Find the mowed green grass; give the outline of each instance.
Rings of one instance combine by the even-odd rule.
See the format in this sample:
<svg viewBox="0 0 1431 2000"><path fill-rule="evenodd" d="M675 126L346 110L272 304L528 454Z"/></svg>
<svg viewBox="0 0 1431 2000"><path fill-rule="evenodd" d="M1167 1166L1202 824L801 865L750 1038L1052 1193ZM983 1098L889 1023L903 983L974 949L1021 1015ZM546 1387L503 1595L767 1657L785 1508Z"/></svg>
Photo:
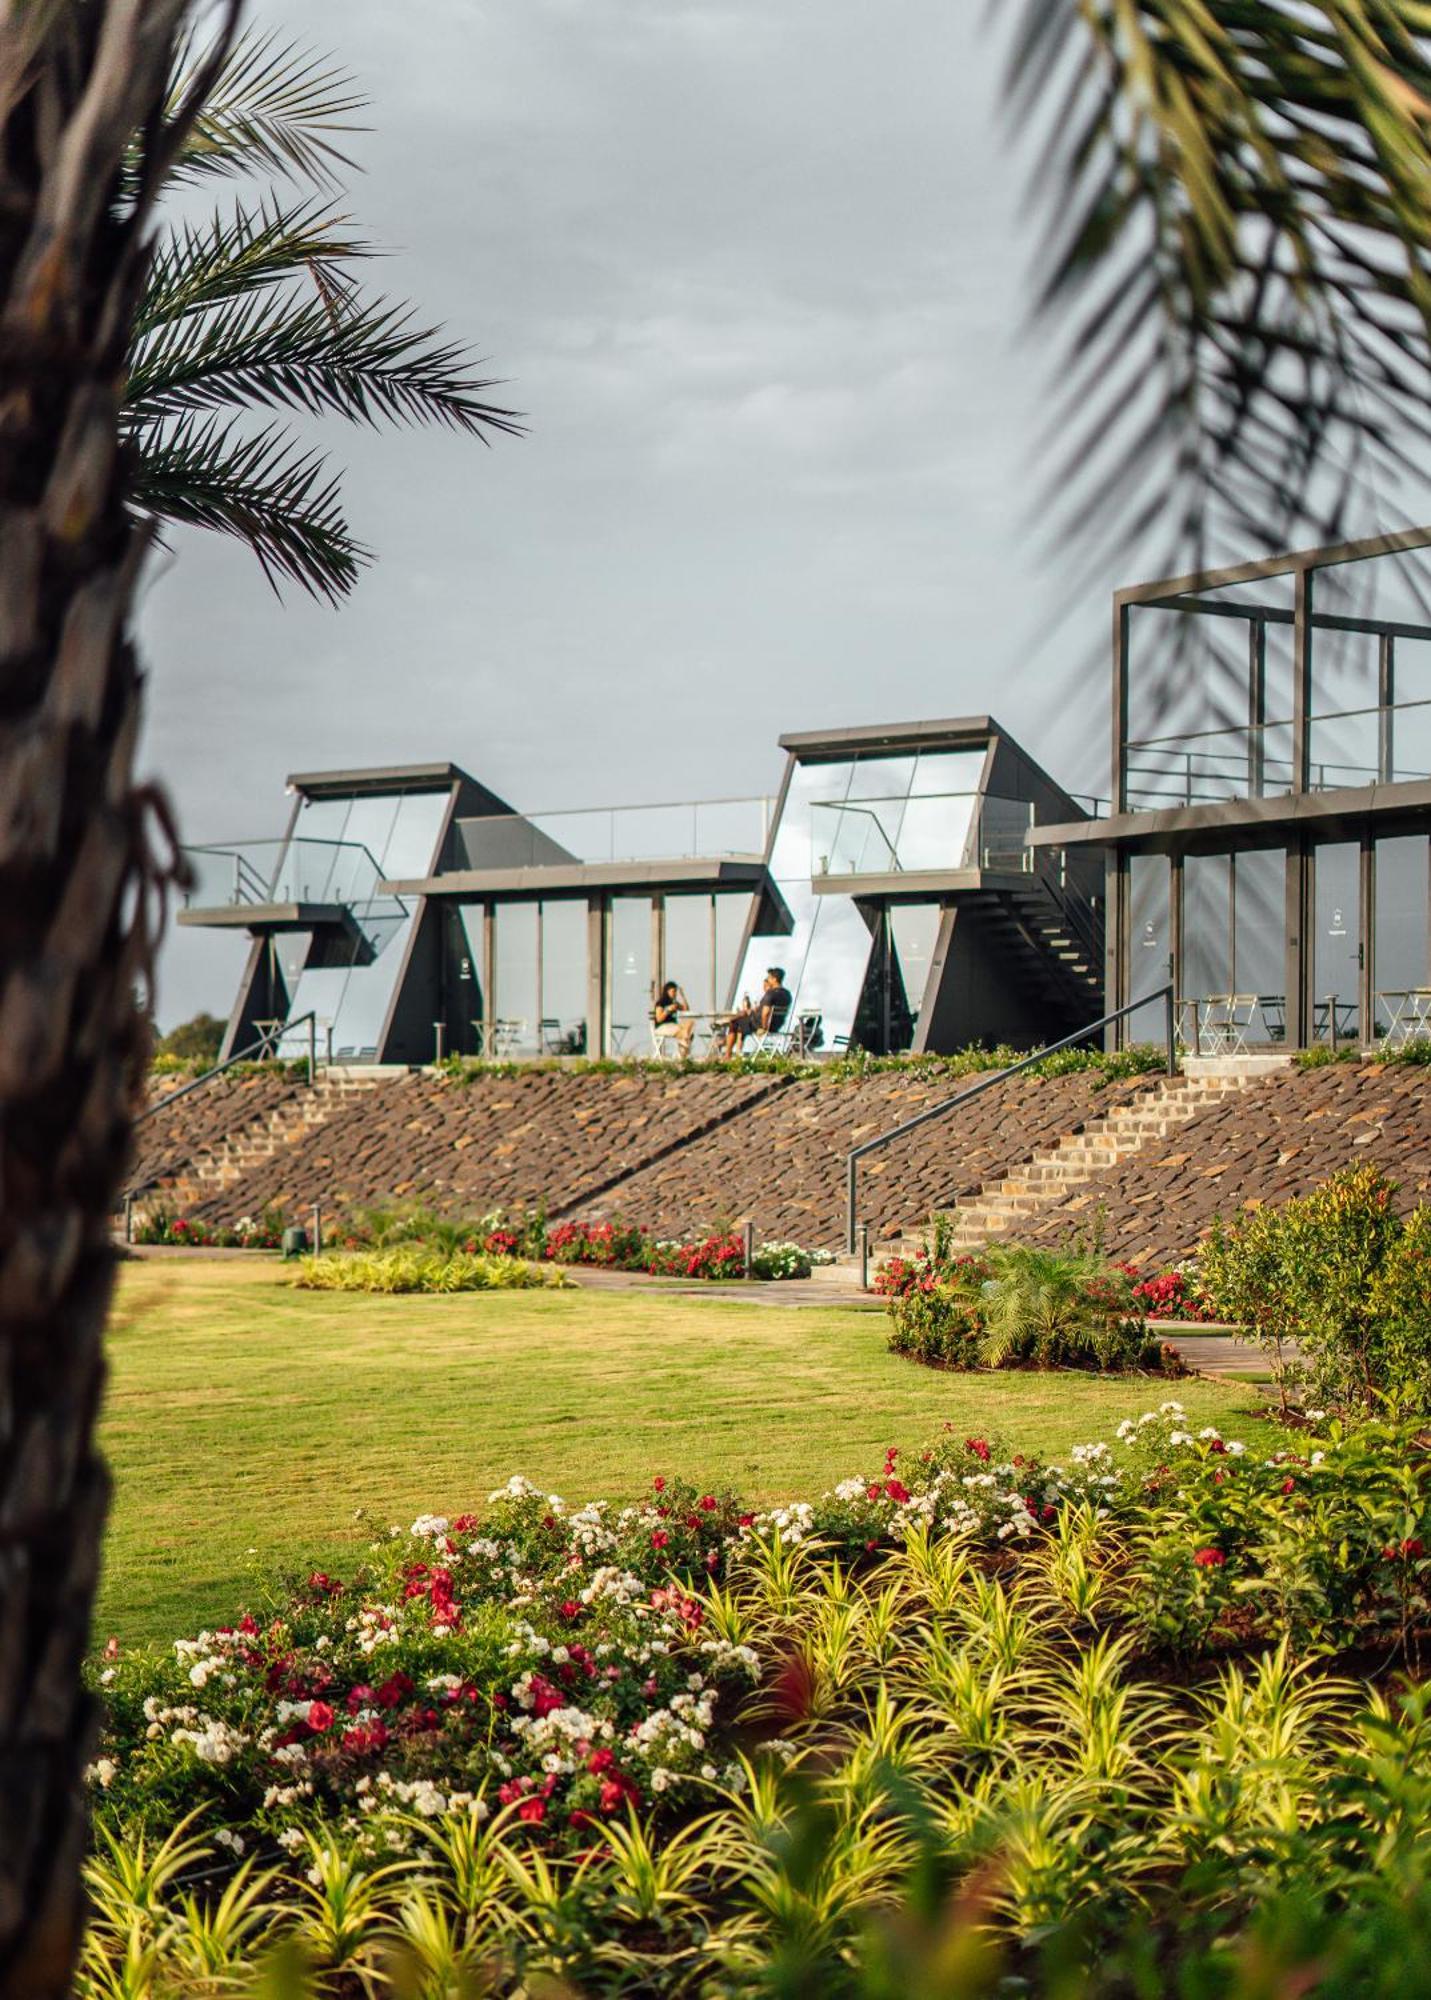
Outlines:
<svg viewBox="0 0 1431 2000"><path fill-rule="evenodd" d="M1062 1375L957 1376L928 1370L887 1353L883 1315L840 1306L801 1309L648 1290L503 1293L378 1298L292 1291L276 1261L173 1259L124 1265L109 1345L111 1372L102 1439L116 1480L96 1633L130 1644L180 1635L237 1613L274 1568L351 1563L376 1527L475 1506L516 1471L571 1500L632 1498L662 1471L767 1500L813 1496L849 1474L876 1467L887 1444L914 1451L947 1420L960 1432L994 1431L1025 1451L1048 1453L1101 1434L1170 1393L1157 1382ZM1196 1420L1253 1436L1249 1389L1189 1381L1175 1390Z"/></svg>

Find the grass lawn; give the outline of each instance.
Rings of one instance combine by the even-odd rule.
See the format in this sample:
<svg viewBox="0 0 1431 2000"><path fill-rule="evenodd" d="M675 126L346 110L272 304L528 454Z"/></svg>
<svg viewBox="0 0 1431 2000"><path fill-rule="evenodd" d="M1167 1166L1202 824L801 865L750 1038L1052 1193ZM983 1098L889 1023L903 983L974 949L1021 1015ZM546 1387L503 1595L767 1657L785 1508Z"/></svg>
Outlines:
<svg viewBox="0 0 1431 2000"><path fill-rule="evenodd" d="M174 1637L233 1615L255 1594L255 1570L346 1563L375 1530L425 1511L460 1512L518 1471L571 1500L632 1498L658 1472L688 1474L706 1486L729 1484L756 1500L812 1496L848 1474L874 1468L888 1443L915 1450L948 1418L958 1430L996 1432L1026 1451L1058 1452L1175 1393L1199 1424L1215 1421L1231 1435L1255 1435L1254 1396L1246 1386L1028 1374L961 1376L930 1371L886 1352L883 1315L834 1306L801 1310L648 1291L503 1293L378 1298L293 1291L273 1261L195 1259L126 1264L110 1339L111 1376L102 1437L117 1483L96 1632L129 1643Z"/></svg>

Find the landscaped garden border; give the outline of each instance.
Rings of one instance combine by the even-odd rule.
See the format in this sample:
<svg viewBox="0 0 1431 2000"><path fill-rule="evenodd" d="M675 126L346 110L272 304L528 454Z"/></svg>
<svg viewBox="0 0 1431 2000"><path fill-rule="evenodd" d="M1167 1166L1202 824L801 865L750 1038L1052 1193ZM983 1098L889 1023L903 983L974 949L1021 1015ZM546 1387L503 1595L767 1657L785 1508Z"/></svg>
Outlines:
<svg viewBox="0 0 1431 2000"><path fill-rule="evenodd" d="M1148 1936L1164 1969L1256 1932L1264 1904L1293 1886L1319 1910L1371 1903L1391 1923L1409 1883L1426 1883L1431 1782L1431 1703L1382 1696L1366 1683L1414 1660L1428 1623L1429 1464L1417 1429L1385 1424L1270 1429L1265 1454L1189 1430L1168 1403L1048 1467L982 1437L944 1434L906 1469L896 1455L816 1501L763 1511L659 1475L639 1507L576 1509L514 1478L477 1516L424 1517L376 1546L358 1579L316 1573L227 1629L179 1643L170 1659L117 1655L96 1668L111 1725L90 1773L101 1827L116 1845L93 1873L100 1906L88 1963L96 1981L139 1934L172 1969L194 1948L193 1918L225 1892L240 1903L262 1860L266 1919L235 1955L275 1932L293 1937L326 1976L372 1972L397 1945L452 1946L458 1963L583 1978L582 1991L623 1992L643 1965L650 1992L693 1993L721 1965L731 1993L757 1992L784 1954L825 1992L908 1991L849 1982L890 1902L917 1909L921 1868L966 1899L980 1881L977 1924L1002 1968L1027 1971L1053 1930L1072 1964L1109 1961ZM146 1857L177 1827L196 1837L144 1906ZM364 1914L339 1935L323 1927L340 1901ZM536 1888L546 1873L567 1911L560 1927ZM1327 1655L1357 1662L1361 1685L1329 1675ZM1387 1784L1401 1786L1408 1812L1388 1822ZM803 1826L811 1858L799 1863L785 1837Z"/></svg>

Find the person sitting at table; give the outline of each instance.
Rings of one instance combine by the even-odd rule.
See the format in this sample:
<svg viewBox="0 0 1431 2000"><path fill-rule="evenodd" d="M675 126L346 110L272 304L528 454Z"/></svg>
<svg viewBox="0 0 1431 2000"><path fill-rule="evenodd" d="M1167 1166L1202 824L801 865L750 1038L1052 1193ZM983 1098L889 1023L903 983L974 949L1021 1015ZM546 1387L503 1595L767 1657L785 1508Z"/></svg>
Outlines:
<svg viewBox="0 0 1431 2000"><path fill-rule="evenodd" d="M695 1027L694 1018L680 1019L683 1013L690 1015L689 1003L678 982L667 980L661 987L653 1006L651 1018L653 1038L659 1050L664 1042L674 1040L682 1059L689 1058Z"/></svg>
<svg viewBox="0 0 1431 2000"><path fill-rule="evenodd" d="M753 1007L747 997L743 1002L741 1010L732 1016L727 1026L723 1055L729 1058L741 1053L745 1039L748 1035L777 1032L782 1028L790 1012L792 999L784 984L784 968L771 967L766 972L759 1001Z"/></svg>

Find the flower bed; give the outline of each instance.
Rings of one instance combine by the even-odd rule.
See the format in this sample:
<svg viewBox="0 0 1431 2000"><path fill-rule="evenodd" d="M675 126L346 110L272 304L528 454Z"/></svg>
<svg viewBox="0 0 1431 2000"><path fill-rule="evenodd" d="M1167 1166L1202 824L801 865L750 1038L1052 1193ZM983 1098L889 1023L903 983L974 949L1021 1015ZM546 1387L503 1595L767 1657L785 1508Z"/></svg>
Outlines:
<svg viewBox="0 0 1431 2000"><path fill-rule="evenodd" d="M1170 1401L1054 1467L948 1430L906 1467L899 1453L813 1502L758 1512L729 1494L657 1478L640 1506L568 1508L516 1478L477 1517L424 1517L374 1547L355 1578L315 1574L260 1612L154 1656L109 1657L96 1672L108 1722L91 1774L97 1816L128 1860L91 1871L99 1908L82 1995L101 1993L137 1938L171 1959L176 1991L191 1940L183 1863L222 1862L195 1910L263 1883L265 1923L234 1935L232 1971L275 1934L293 1938L320 1972L352 1981L396 1950L452 1948L449 1969L563 1978L589 1993L702 1991L767 1992L777 1963L791 1992L946 1991L921 1980L852 1986L884 1907L912 1907L916 1881L983 1885L978 1919L1014 1974L1034 1972L1041 1939L1061 1930L1066 1964L1101 1962L1145 1939L1162 1970L1253 1925L1282 1882L1330 1908L1376 1903L1384 1950L1396 1891L1430 1880L1431 1704L1418 1692L1378 1704L1347 1682L1297 1669L1292 1653L1406 1661L1428 1624L1429 1464L1415 1432L1385 1424L1270 1434L1266 1453L1188 1429ZM203 1848L181 1853L168 1891L132 1845L143 1827L150 1857L188 1814ZM243 1873L255 1852L277 1860L277 1880Z"/></svg>
<svg viewBox="0 0 1431 2000"><path fill-rule="evenodd" d="M201 1219L187 1217L163 1206L144 1211L133 1223L132 1239L136 1244L199 1248L234 1248L272 1250L280 1247L287 1217L280 1210L266 1210L259 1219L244 1217L232 1226L212 1224Z"/></svg>
<svg viewBox="0 0 1431 2000"><path fill-rule="evenodd" d="M543 1254L559 1262L644 1272L655 1275L730 1281L744 1277L744 1239L738 1234L721 1230L695 1242L652 1238L631 1224L564 1222L547 1230ZM790 1242L755 1245L751 1265L751 1278L767 1280L808 1279L814 1265L833 1262L832 1254L823 1250L808 1250Z"/></svg>
<svg viewBox="0 0 1431 2000"><path fill-rule="evenodd" d="M508 1259L587 1265L656 1275L730 1281L744 1277L744 1243L741 1235L723 1230L692 1241L653 1238L632 1224L568 1221L548 1227L541 1212L529 1218L507 1218L499 1209L477 1219L442 1216L421 1205L354 1210L335 1221L326 1232L330 1246L346 1251L389 1252L401 1248L450 1261L457 1253L485 1260ZM286 1217L275 1209L256 1222L247 1218L230 1229L156 1208L135 1225L134 1242L197 1248L224 1247L274 1249L280 1246ZM766 1243L754 1247L750 1276L765 1280L807 1279L815 1265L833 1261L831 1253L788 1243ZM414 1285L325 1285L327 1289L464 1290L485 1288L491 1281L479 1277L469 1282Z"/></svg>
<svg viewBox="0 0 1431 2000"><path fill-rule="evenodd" d="M507 1255L446 1253L411 1245L373 1252L348 1252L302 1259L293 1272L291 1283L301 1289L389 1294L434 1294L540 1288L563 1288L568 1282L558 1269Z"/></svg>

